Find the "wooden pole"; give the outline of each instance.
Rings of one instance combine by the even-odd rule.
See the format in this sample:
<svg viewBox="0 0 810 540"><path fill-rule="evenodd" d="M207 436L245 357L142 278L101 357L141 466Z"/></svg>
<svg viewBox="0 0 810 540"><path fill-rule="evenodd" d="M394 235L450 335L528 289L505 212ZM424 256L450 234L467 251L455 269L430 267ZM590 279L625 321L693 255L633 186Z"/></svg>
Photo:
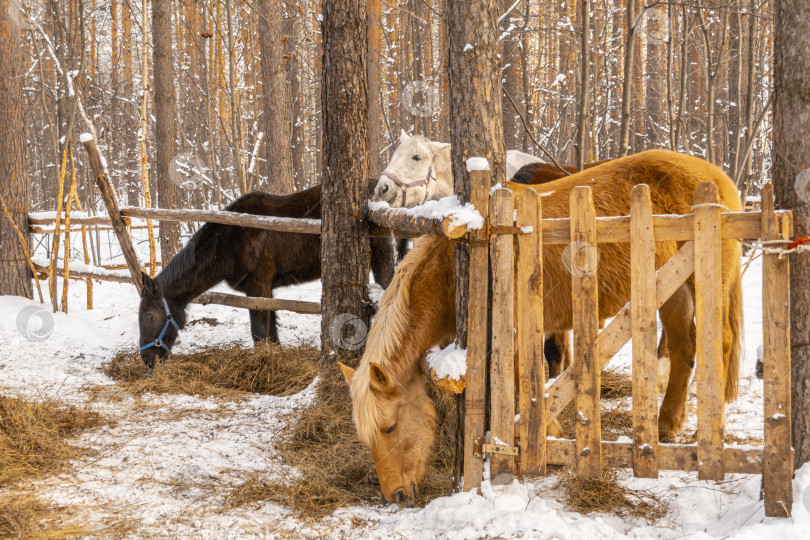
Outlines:
<svg viewBox="0 0 810 540"><path fill-rule="evenodd" d="M517 236L515 294L516 332L515 339L518 367L518 392L519 412L518 431L520 439L520 474L524 477L546 474L545 375L543 349L544 324L543 317L543 274L541 222L542 216L541 199L535 190L529 189L518 195L516 227L532 227L532 233Z"/></svg>
<svg viewBox="0 0 810 540"><path fill-rule="evenodd" d="M135 285L139 293L142 288L141 271L131 238L126 228L126 224L119 210L119 204L117 195L107 175L105 163L102 159L95 139L86 137L81 141L88 154L90 164L94 174L96 183L107 211Z"/></svg>
<svg viewBox="0 0 810 540"><path fill-rule="evenodd" d="M483 476L483 455L475 451L475 439L485 435L486 377L488 332L488 287L489 275L488 261L489 253L487 229L470 231L469 296L467 318L467 384L464 395L464 491L475 491L480 487ZM471 196L470 201L486 220L488 213L488 194L491 184L490 171L470 171Z"/></svg>
<svg viewBox="0 0 810 540"><path fill-rule="evenodd" d="M793 460L791 454L791 416L790 286L789 259L785 257L780 259L778 254L763 254L763 355L764 435L764 466L763 475L765 514L770 517L789 517L793 498L791 479L793 472ZM762 188L762 237L764 241L775 240L780 237L779 221L774 211L773 186L770 182Z"/></svg>
<svg viewBox="0 0 810 540"><path fill-rule="evenodd" d="M698 478L705 480L722 480L724 476L724 461L723 457L724 439L723 348L722 319L722 287L717 277L721 267L720 207L718 203L717 186L709 181L698 185L694 195L695 235L695 276L697 355L697 449L699 465Z"/></svg>
<svg viewBox="0 0 810 540"><path fill-rule="evenodd" d="M652 222L652 210L649 186L645 184L635 185L631 193L631 244L631 306L633 355L632 376L633 448L633 467L635 477L657 478L658 433L657 424L658 420L657 377L657 329L655 287L655 241Z"/></svg>
<svg viewBox="0 0 810 540"><path fill-rule="evenodd" d="M490 361L490 444L513 446L515 418L514 382L514 240L512 235L494 235L490 241L490 256L492 271L492 347ZM514 223L514 197L511 191L504 189L496 189L490 198L491 225L512 227ZM512 455L490 454L490 477L495 484L504 484L513 477L515 461Z"/></svg>
<svg viewBox="0 0 810 540"><path fill-rule="evenodd" d="M567 249L568 255L564 254L572 277L572 296L574 335L574 362L571 370L575 375L577 382L575 399L576 469L577 476L588 478L601 478L601 428L600 403L601 371L599 349L598 287L597 280L598 255L596 249L596 225L591 188L577 187L571 191L570 200L571 230L572 242Z"/></svg>
<svg viewBox="0 0 810 540"><path fill-rule="evenodd" d="M441 219L434 219L409 215L407 210L396 208L398 209L373 210L369 212L369 220L377 225L406 232L411 232L419 234L433 234L455 239L462 237L467 231L466 226L454 226L453 217L447 216Z"/></svg>

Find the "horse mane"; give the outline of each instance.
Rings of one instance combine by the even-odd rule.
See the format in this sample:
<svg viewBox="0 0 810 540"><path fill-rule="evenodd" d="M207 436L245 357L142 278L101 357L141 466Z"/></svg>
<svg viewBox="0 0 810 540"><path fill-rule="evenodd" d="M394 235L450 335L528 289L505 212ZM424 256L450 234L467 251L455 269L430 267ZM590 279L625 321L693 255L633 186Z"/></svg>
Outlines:
<svg viewBox="0 0 810 540"><path fill-rule="evenodd" d="M379 309L369 332L365 352L351 382L351 391L353 406L353 415L360 440L370 445L383 432L384 409L381 405L382 401L375 395L370 386L370 362L374 361L388 371L400 385L407 383L410 379L403 380L400 375L415 372L414 359L408 357L407 350L413 346L409 334L413 329L413 322L409 316L411 312L411 289L415 279L422 275L424 268L432 258L429 252L437 249L442 242L431 236L422 236L414 242L414 248L408 253L399 266L392 282L382 296Z"/></svg>
<svg viewBox="0 0 810 540"><path fill-rule="evenodd" d="M194 269L199 262L197 259L197 252L198 248L207 242L213 234L216 224L210 223L206 223L195 233L187 243L167 265L163 267L162 271L157 275L155 279L162 289L172 284L179 283Z"/></svg>

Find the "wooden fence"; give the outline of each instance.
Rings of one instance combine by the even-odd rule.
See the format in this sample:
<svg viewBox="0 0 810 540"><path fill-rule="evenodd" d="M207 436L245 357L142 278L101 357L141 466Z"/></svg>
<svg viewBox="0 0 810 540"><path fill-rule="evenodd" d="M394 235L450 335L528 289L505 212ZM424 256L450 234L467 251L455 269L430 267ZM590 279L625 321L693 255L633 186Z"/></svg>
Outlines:
<svg viewBox="0 0 810 540"><path fill-rule="evenodd" d="M764 447L755 448L725 445L721 310L723 289L717 286L721 239L788 240L792 231L792 214L774 211L772 185L763 188L761 211L754 213L721 212L714 183L701 184L696 191L694 214L683 216L653 216L648 185L638 185L632 191L630 216L596 218L589 187L576 187L571 194L570 219L542 219L541 198L531 189L516 197L507 189L495 189L487 201L488 172L471 172L473 202L482 214L489 214L490 229L471 239L464 457L464 490L480 487L484 457L489 454L491 479L503 474L522 476L545 475L547 464L570 466L582 477L599 477L604 468L632 467L635 476L655 478L661 470L697 471L700 479L722 480L725 473L763 474L766 516L787 516L792 504L792 454L790 440L789 260L770 253L763 256ZM572 272L574 364L548 385L543 364L543 244L573 244L595 247L608 242L630 243L632 299L600 333L597 306L598 287L595 271ZM659 444L657 376L657 309L694 273L696 290L697 358L697 442L693 444ZM632 337L632 442L602 441L600 420L600 375L604 366ZM573 439L547 438L547 427L572 400L578 415ZM681 250L656 272L654 241L681 241ZM492 264L491 349L487 361L487 287L488 264Z"/></svg>

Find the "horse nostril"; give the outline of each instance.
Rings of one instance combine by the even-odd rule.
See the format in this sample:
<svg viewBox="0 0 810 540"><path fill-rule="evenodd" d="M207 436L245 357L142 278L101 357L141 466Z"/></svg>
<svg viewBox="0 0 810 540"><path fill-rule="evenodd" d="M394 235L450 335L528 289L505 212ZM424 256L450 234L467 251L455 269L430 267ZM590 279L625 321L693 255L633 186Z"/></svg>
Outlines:
<svg viewBox="0 0 810 540"><path fill-rule="evenodd" d="M382 185L381 185L379 190L379 194L382 195L386 194L389 190L389 186L388 186L384 184Z"/></svg>
<svg viewBox="0 0 810 540"><path fill-rule="evenodd" d="M397 503L401 505L405 502L406 498L406 494L404 490L405 489L400 489L396 491L395 495L395 499Z"/></svg>

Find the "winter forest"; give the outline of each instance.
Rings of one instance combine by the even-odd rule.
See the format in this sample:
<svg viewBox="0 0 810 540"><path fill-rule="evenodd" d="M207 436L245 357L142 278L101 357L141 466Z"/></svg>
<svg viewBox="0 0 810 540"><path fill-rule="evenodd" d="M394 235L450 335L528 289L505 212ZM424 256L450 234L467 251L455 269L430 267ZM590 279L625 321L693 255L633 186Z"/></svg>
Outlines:
<svg viewBox="0 0 810 540"><path fill-rule="evenodd" d="M763 538L804 539L810 526L810 129L810 0L0 0L0 538Z"/></svg>

